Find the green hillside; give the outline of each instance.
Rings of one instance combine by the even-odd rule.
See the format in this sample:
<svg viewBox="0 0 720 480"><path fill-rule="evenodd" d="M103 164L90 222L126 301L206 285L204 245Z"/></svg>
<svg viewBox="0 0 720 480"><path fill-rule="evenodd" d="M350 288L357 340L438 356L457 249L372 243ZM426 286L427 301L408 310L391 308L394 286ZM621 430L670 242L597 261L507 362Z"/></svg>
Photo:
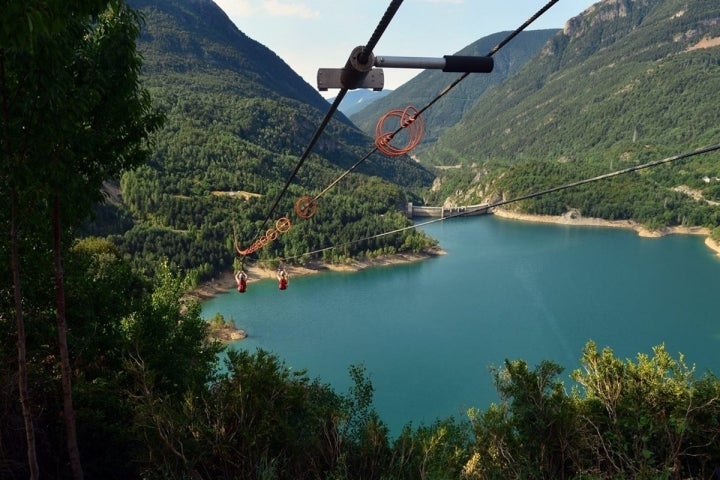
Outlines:
<svg viewBox="0 0 720 480"><path fill-rule="evenodd" d="M327 102L276 55L240 32L211 0L138 0L130 2L144 14L145 24L138 46L144 57L143 83L167 117L164 129L156 136L152 156L146 167L125 174L119 183L122 202L105 208L98 218L110 220L115 229L111 240L132 255L138 268L154 265L164 257L185 270L195 270L202 279L233 267L233 231L237 230L240 247L251 244L272 205L329 108ZM351 243L370 235L408 225L398 208L432 182L434 175L408 158L392 159L375 154L320 200L318 215L303 223L292 217L294 228L259 253L265 258L296 257L313 250L351 242L342 252L327 251L326 255L343 257L368 253L391 252L413 245L417 248L427 242L415 232L370 242ZM292 216L294 200L304 195L315 195L372 149L372 142L339 112L331 121L268 224L272 225L279 216ZM89 232L108 233L108 226L96 225Z"/></svg>
<svg viewBox="0 0 720 480"><path fill-rule="evenodd" d="M426 200L440 203L459 190L466 192L454 199L469 202L501 195L507 198L698 148L720 141L720 47L720 7L717 2L665 0L654 2L601 2L571 21L523 69L498 88L491 91L421 157L426 164L467 166L466 170L443 177L442 185ZM718 210L712 202L720 200L720 156L711 154L622 179L562 193L524 206L535 213L559 214L577 207L583 215L634 219L656 227L675 224L717 226ZM677 190L693 191L711 202L699 201Z"/></svg>
<svg viewBox="0 0 720 480"><path fill-rule="evenodd" d="M424 145L433 144L446 129L459 121L463 115L474 107L483 108L483 94L512 76L524 63L537 54L545 42L558 30L551 29L523 32L512 42L493 56L495 66L490 74L472 74L423 114L426 127L422 142L416 153L422 151ZM374 134L376 124L379 118L388 111L394 109L402 109L409 105L421 108L432 100L446 87L460 75L436 70L425 70L381 100L373 103L355 114L351 115L351 120L368 134ZM485 55L503 39L507 36L509 32L500 32L482 38L457 52L456 55L479 56Z"/></svg>
<svg viewBox="0 0 720 480"><path fill-rule="evenodd" d="M236 226L242 239L261 222L269 200L275 197L321 112L312 92L274 58L244 38L209 0L159 1L144 5L149 27L141 45L147 61L143 80L135 42L141 28L137 14L121 1L9 0L0 17L0 249L0 413L0 479L207 480L440 480L520 480L717 479L720 465L720 381L711 371L701 372L660 345L629 360L588 340L571 375L572 389L560 364L545 359L532 366L522 359L506 359L490 369L499 402L425 424L408 424L395 436L373 406L374 386L363 365L349 365L347 389L343 393L266 350L249 351L222 345L210 335L233 324L233 318L203 318L201 305L187 295L193 280L161 259L207 274L230 261L229 232ZM428 185L433 176L411 162L378 158L363 166L375 176L352 174L323 199L317 217L297 224L264 255L293 253L408 223L393 208ZM293 184L290 197L323 187L369 140L340 117ZM477 165L489 174L505 169L507 182L553 183L603 163L551 156L518 164L510 157ZM623 179L641 200L655 197L636 186L659 186L717 168L711 156L643 179ZM108 199L93 227L115 239L78 237L78 231L103 189ZM381 244L358 244L356 252L422 248L427 238L406 235ZM448 314L431 311L441 335L408 322L409 335L443 342ZM676 2L667 2L632 16L637 26L646 18L680 18ZM288 333L302 339L322 333L309 317ZM703 20L688 25L687 36L696 37L700 26L719 24L709 8ZM407 371L422 383L432 371L419 362ZM412 294L431 295L452 315L452 300L418 288ZM285 75L271 87L252 79L275 71ZM168 117L163 131L161 118L142 82L147 84ZM612 16L577 20L590 31ZM622 28L625 15L603 29L611 37ZM570 40L558 52L582 59ZM481 378L484 365L457 364ZM378 330L377 344L367 348L394 348ZM140 263L156 265L150 278L137 269ZM406 281L398 303L413 301ZM452 364L429 348L427 360ZM670 147L641 143L648 146L646 157ZM339 299L352 309L362 296ZM674 56L668 53L653 64L659 69ZM252 303L244 303L243 317L254 314ZM638 4L606 0L607 7ZM285 311L279 303L267 302L281 316ZM715 36L700 33L707 47ZM494 338L477 338L478 349ZM682 68L683 75L694 70L692 62ZM401 187L386 180L401 176ZM291 198L279 210L292 210ZM704 67L714 74L716 61ZM477 316L484 315L480 295ZM610 157L611 162L638 160ZM312 297L322 304L322 291Z"/></svg>

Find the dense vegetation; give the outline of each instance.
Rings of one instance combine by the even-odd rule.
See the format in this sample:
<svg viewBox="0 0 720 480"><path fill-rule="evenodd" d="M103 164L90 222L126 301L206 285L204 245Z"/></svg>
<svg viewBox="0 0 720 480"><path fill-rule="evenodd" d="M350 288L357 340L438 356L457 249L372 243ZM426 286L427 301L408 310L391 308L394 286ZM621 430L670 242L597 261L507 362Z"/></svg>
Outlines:
<svg viewBox="0 0 720 480"><path fill-rule="evenodd" d="M184 296L193 281L172 264L190 271L205 260L208 273L230 248L230 231L235 225L241 238L250 237L265 213L264 197L273 197L297 158L293 142L273 132L272 150L247 140L274 122L239 134L223 128L239 99L225 100L213 90L199 102L185 91L171 95L157 86L140 84L140 58L134 46L141 22L121 0L7 2L0 23L0 224L4 233L0 247L0 343L0 478L204 479L442 479L523 479L712 478L720 461L720 380L710 372L699 374L659 346L634 361L617 359L612 351L588 342L568 393L558 365L547 360L532 368L521 360L509 360L492 370L500 401L486 409L472 409L464 419L439 419L431 425L408 426L394 438L372 407L373 389L361 365L348 367L353 387L340 393L303 372L292 371L278 358L261 350L253 354L229 351L208 338L209 324L200 316L200 305ZM262 254L294 256L345 238L355 240L360 251L422 248L426 238L406 235L386 243L360 241L379 227L386 230L406 223L390 206L403 202L412 194L378 176L351 175L341 186L352 190L321 198L325 206L312 220L297 225ZM319 187L340 170L325 158L313 158L290 189L293 195ZM102 185L110 200L97 213L106 221L91 226L111 238L79 237L77 231L99 199ZM407 173L407 185L424 185L425 171L402 163L381 170L387 175ZM538 182L562 181L574 174L549 162L538 169ZM194 124L206 100L212 107L210 127ZM290 114L304 107L281 100L266 107ZM167 112L166 129L149 98L153 91ZM253 120L252 111L265 108L262 100L250 99L251 107L236 120ZM327 143L322 148L348 160L340 145ZM264 196L229 196L241 190ZM112 183L113 178L122 186L122 201ZM207 0L186 3L210 8ZM179 250L198 257L173 256ZM687 216L710 214L688 210ZM291 199L280 210L291 211ZM147 143L156 135L156 148ZM244 168L232 171L234 161Z"/></svg>
<svg viewBox="0 0 720 480"><path fill-rule="evenodd" d="M201 318L198 303L182 299L187 283L162 267L152 285L137 275L115 247L105 240L87 239L76 244L68 256L67 271L70 347L73 354L73 393L83 465L87 478L320 479L511 479L710 478L720 459L720 380L709 372L698 376L682 357L674 358L661 346L632 360L622 360L589 341L580 359L581 368L564 380L561 366L547 360L534 367L516 359L492 368L500 401L487 408L470 409L467 418L445 418L428 425L407 426L393 438L372 405L373 389L361 365L349 367L352 388L340 393L302 371L290 370L278 357L262 351L251 353L226 350L206 338L208 323ZM28 331L31 394L38 445L40 471L55 478L68 478L60 406L52 324L38 316ZM27 466L14 366L12 324L2 321L2 379L0 471L4 478L26 478ZM31 301L43 302L44 290L38 290ZM565 383L570 380L575 387L568 392Z"/></svg>
<svg viewBox="0 0 720 480"><path fill-rule="evenodd" d="M268 152L234 134L228 134L223 123L207 128L182 128L177 132L163 131L156 143L157 149L148 165L123 175L121 184L124 206L137 222L132 228L110 238L125 251L132 252L137 266L151 266L164 257L187 271L194 270L198 278L209 277L232 268L234 230L240 243L251 244L271 205L298 160L295 156ZM293 228L258 253L259 258L292 258L302 262L307 252L348 243L347 249L326 250L323 260L337 260L348 256L371 255L381 250L387 253L412 245L414 251L428 246L433 242L416 232L376 241L360 242L362 238L409 225L399 210L411 196L402 188L381 179L350 175L330 194L321 197L316 215L308 220L297 219L293 212L293 202L302 196L318 192L316 186L323 182L327 185L340 174L340 170L314 160L307 162L282 200L270 225L280 216L292 218ZM181 119L172 110L168 115L168 125Z"/></svg>
<svg viewBox="0 0 720 480"><path fill-rule="evenodd" d="M510 198L559 184L569 179L577 180L716 144L720 138L718 110L720 51L711 41L719 36L720 11L715 1L690 2L668 0L660 2L605 2L594 6L589 12L568 22L564 31L552 37L539 54L527 62L519 72L502 85L485 93L479 103L420 157L426 163L464 166L459 170L437 171L440 178L434 191L426 196L427 203L459 202L476 203L494 197ZM676 224L717 226L717 207L679 194L674 189L685 186L697 191L706 200L715 201L720 183L720 158L717 153L680 161L677 166L660 168L607 184L596 183L578 192L568 192L528 205L535 213L559 213L578 208L583 215L637 220L653 227Z"/></svg>
<svg viewBox="0 0 720 480"><path fill-rule="evenodd" d="M668 226L699 226L709 228L716 236L720 220L720 204L717 199L716 181L700 176L699 172L715 170L715 155L700 159L656 167L570 188L511 204L507 208L517 208L528 213L542 215L560 215L573 211L583 216L616 220L634 220L656 231ZM440 203L446 191L463 192L453 197L462 204L478 204L484 202L502 202L596 177L607 173L608 169L589 161L564 162L533 160L507 165L494 164L493 166L461 168L451 173L445 173L445 186L426 197ZM487 171L503 172L496 178Z"/></svg>
<svg viewBox="0 0 720 480"><path fill-rule="evenodd" d="M208 0L189 3L172 0L151 1L130 2L144 13L146 21L138 47L144 56L143 83L166 116L165 127L153 137L154 149L147 165L126 173L109 187L120 190L113 203L104 207L86 233L112 233L111 240L132 257L136 267L151 272L164 258L201 281L232 269L234 231L241 249L251 244L329 106L324 99L269 50L242 34L216 5ZM349 257L422 249L432 245L434 241L412 230L366 242L362 238L409 226L409 221L398 212L433 180L430 173L412 161L373 155L319 200L318 214L308 221L295 217L292 204L303 195L316 195L372 149L372 142L340 114L330 123L270 219L268 227L283 215L291 219L293 228L250 259L287 259L302 263L310 258L305 253L343 244L343 248L325 250L321 260L338 262Z"/></svg>

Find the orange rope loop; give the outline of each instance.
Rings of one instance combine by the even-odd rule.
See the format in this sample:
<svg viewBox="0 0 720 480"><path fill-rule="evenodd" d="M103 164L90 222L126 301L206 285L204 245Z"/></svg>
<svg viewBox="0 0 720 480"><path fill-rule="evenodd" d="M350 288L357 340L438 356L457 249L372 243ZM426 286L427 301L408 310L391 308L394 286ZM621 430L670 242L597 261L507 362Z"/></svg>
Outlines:
<svg viewBox="0 0 720 480"><path fill-rule="evenodd" d="M298 217L305 219L312 218L310 217L314 216L317 210L317 204L316 199L310 196L302 196L296 201L295 206L295 211Z"/></svg>
<svg viewBox="0 0 720 480"><path fill-rule="evenodd" d="M389 156L400 156L408 153L418 145L422 138L424 131L424 121L416 108L412 106L408 106L403 110L392 110L381 117L376 126L375 135L375 144L378 150ZM395 135L405 128L408 137L407 144L402 147L397 147L390 144ZM386 122L390 119L396 119L400 127L393 131L386 131Z"/></svg>
<svg viewBox="0 0 720 480"><path fill-rule="evenodd" d="M291 221L286 217L282 217L276 221L275 226L267 230L264 235L259 238L246 249L240 249L238 245L236 231L233 232L234 238L234 246L237 253L242 256L249 255L262 248L272 241L276 240L280 234L286 233L291 227Z"/></svg>
<svg viewBox="0 0 720 480"><path fill-rule="evenodd" d="M288 231L291 227L291 223L289 219L285 217L282 217L276 221L276 223L275 227L280 233L284 233Z"/></svg>

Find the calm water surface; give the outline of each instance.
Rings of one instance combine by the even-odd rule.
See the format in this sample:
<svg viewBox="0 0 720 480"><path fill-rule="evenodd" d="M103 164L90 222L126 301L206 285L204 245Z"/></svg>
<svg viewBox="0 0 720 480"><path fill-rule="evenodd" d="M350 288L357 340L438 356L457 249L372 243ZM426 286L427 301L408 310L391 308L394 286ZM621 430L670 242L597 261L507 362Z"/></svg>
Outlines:
<svg viewBox="0 0 720 480"><path fill-rule="evenodd" d="M204 317L219 312L247 331L250 337L232 346L253 351L258 347L275 353L294 369L303 369L344 393L350 385L348 366L364 364L375 388L375 407L394 433L409 421L416 425L451 416L463 417L468 407L484 408L498 399L488 368L509 359L525 359L532 367L545 358L566 366L561 378L570 384L569 373L578 366L582 348L590 338L601 347L609 346L621 358L635 358L638 352L650 354L653 346L663 344L676 359L680 352L699 370L720 373L720 321L717 310L720 288L720 262L699 236L672 236L659 239L640 238L632 231L585 227L530 224L488 216L444 221L423 227L448 254L414 264L373 268L355 273L330 273L292 278L289 290L281 292L272 280L250 284L246 295L232 291L203 303Z"/></svg>

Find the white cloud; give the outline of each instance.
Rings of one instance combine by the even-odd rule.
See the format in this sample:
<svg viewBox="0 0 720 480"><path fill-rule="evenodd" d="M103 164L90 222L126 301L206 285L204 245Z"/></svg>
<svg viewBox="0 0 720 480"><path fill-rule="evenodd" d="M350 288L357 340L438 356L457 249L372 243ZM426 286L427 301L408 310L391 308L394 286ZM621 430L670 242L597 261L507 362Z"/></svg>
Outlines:
<svg viewBox="0 0 720 480"><path fill-rule="evenodd" d="M251 17L259 12L259 8L253 4L254 2L250 0L214 0L215 2L229 17L234 18L238 17L243 18Z"/></svg>
<svg viewBox="0 0 720 480"><path fill-rule="evenodd" d="M230 17L239 18L245 18L261 16L261 15L273 17L287 17L303 19L308 19L320 17L319 11L313 9L305 3L285 0L214 0Z"/></svg>
<svg viewBox="0 0 720 480"><path fill-rule="evenodd" d="M278 0L264 0L262 6L265 12L273 16L284 16L302 18L306 19L319 17L320 13L303 3L293 2L289 2Z"/></svg>

